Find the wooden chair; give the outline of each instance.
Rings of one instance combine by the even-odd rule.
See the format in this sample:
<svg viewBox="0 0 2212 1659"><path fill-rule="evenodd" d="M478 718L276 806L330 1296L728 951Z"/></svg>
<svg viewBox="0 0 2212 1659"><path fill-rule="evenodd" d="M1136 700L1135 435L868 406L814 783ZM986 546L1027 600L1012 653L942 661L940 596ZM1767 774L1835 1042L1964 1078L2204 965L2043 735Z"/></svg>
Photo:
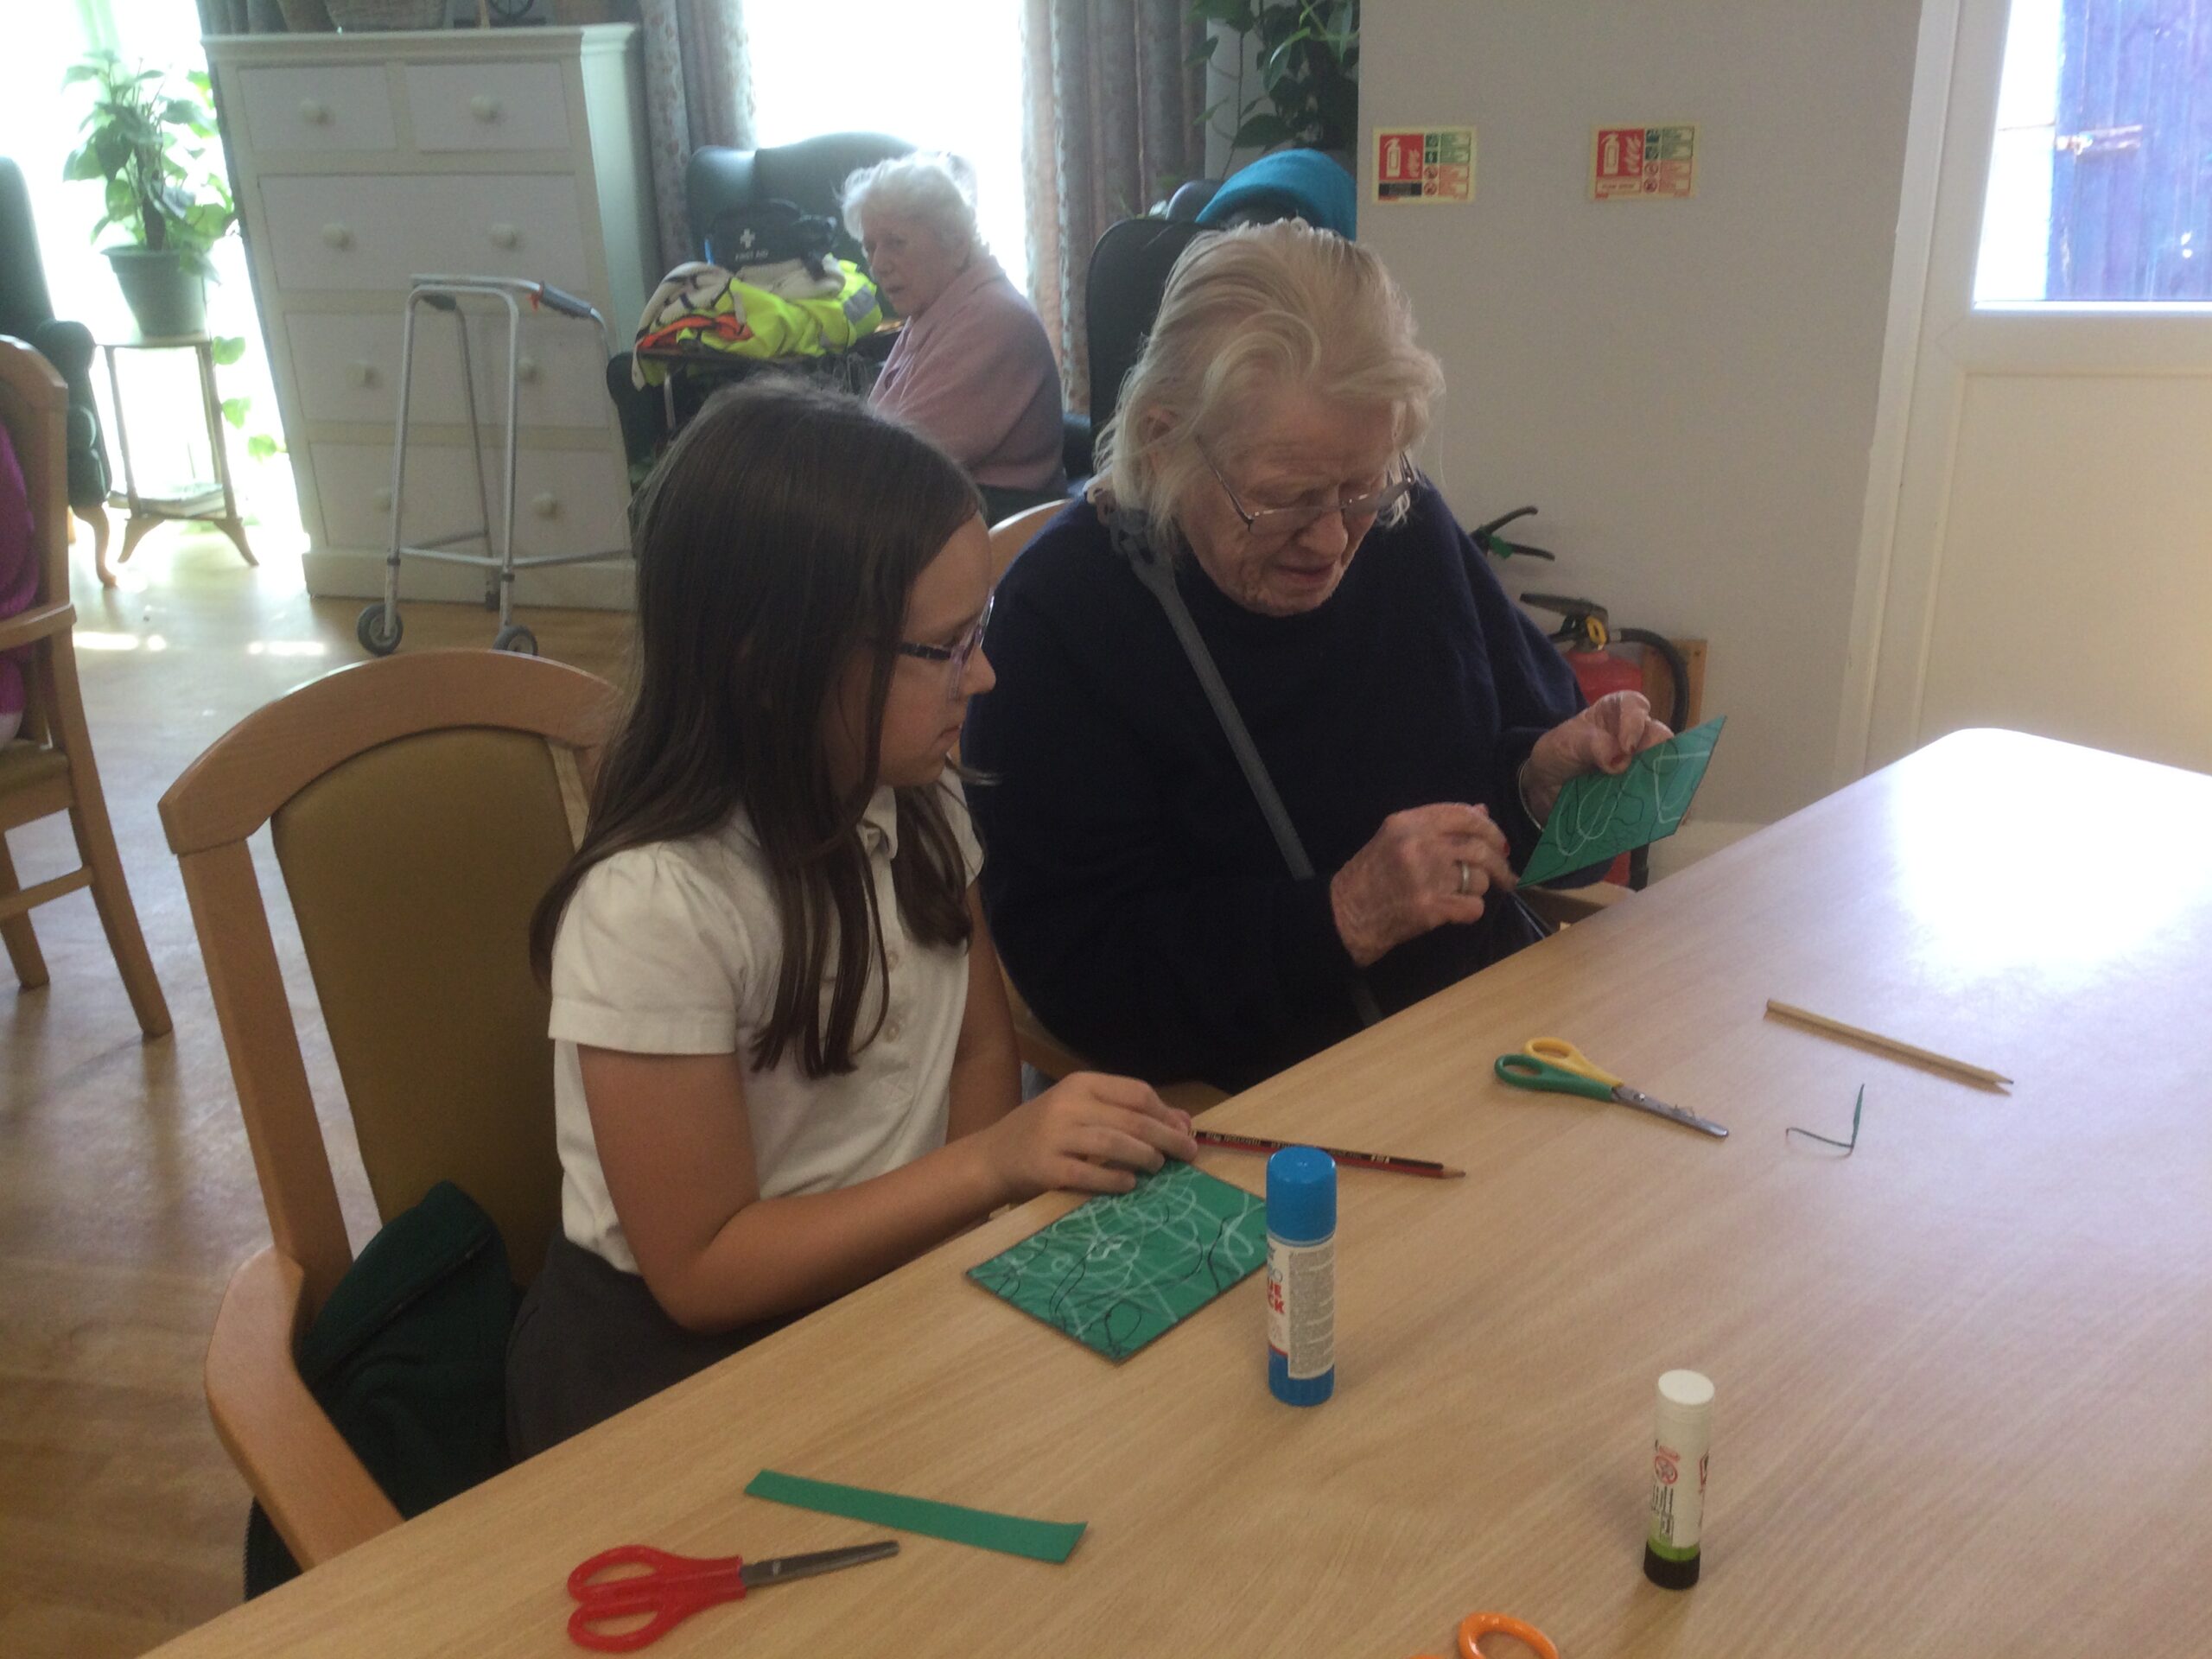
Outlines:
<svg viewBox="0 0 2212 1659"><path fill-rule="evenodd" d="M22 664L29 698L19 740L0 746L0 932L18 981L27 989L46 985L49 976L28 913L33 907L88 887L141 1029L149 1039L168 1034L171 1020L134 909L106 810L83 709L72 639L75 614L70 598L67 550L66 430L69 397L63 379L43 357L16 339L0 335L0 420L9 433L29 497L39 562L38 588L30 608L0 620L0 652L29 647ZM6 849L4 831L57 812L67 813L80 861L74 871L22 888Z"/></svg>
<svg viewBox="0 0 2212 1659"><path fill-rule="evenodd" d="M534 1277L560 1211L547 996L526 960L528 917L581 835L588 778L612 709L610 688L579 669L516 653L450 650L397 656L337 671L248 716L190 765L160 802L168 842L180 861L274 1240L240 1268L226 1290L207 1359L205 1386L217 1433L297 1560L310 1567L397 1523L398 1515L308 1393L295 1366L295 1343L353 1258L247 838L267 824L302 938L379 1219L410 1207L439 1179L452 1179L493 1217L518 1275Z"/></svg>
<svg viewBox="0 0 2212 1659"><path fill-rule="evenodd" d="M993 584L1003 576L1015 557L1041 531L1046 524L1068 505L1065 500L1043 503L1011 515L989 528Z"/></svg>

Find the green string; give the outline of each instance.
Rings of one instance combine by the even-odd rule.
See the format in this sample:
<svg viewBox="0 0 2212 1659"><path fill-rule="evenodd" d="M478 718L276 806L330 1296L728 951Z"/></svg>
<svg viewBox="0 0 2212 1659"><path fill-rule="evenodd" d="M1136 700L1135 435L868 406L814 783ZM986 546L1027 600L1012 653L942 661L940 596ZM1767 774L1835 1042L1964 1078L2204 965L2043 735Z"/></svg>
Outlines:
<svg viewBox="0 0 2212 1659"><path fill-rule="evenodd" d="M1855 1149L1864 1104L1865 1087L1863 1084L1859 1088L1854 1106L1849 1141L1840 1141L1795 1126L1785 1128L1785 1139L1793 1135L1801 1135L1829 1147L1840 1148L1847 1158Z"/></svg>

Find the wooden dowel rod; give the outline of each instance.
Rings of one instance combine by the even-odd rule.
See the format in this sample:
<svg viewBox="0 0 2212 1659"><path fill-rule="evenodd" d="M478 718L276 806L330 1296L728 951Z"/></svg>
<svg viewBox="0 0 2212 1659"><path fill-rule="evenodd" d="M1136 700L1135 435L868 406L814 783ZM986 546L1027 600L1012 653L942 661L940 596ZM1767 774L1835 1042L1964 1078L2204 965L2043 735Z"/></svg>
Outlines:
<svg viewBox="0 0 2212 1659"><path fill-rule="evenodd" d="M1974 1081L1998 1086L2011 1086L2013 1081L2002 1074L1770 998L1766 1005L1767 1012L1822 1032L1874 1047L1878 1050L1942 1070Z"/></svg>

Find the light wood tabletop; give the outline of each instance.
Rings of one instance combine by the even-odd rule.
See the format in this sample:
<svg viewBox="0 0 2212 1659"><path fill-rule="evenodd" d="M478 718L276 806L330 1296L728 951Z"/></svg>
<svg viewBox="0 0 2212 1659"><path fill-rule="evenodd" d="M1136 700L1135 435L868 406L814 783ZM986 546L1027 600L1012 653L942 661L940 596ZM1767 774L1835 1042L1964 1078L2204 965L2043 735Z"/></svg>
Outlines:
<svg viewBox="0 0 2212 1659"><path fill-rule="evenodd" d="M1446 1652L1462 1614L1496 1608L1540 1626L1568 1659L1607 1656L2201 1655L2212 1612L2212 778L2000 732L1956 734L1217 1109L1216 1127L1442 1159L1471 1173L1451 1183L1348 1170L1340 1177L1336 1398L1301 1411L1268 1395L1256 1277L1117 1367L988 1295L962 1274L1070 1206L1056 1196L1001 1217L696 1378L170 1645L163 1655L564 1655L569 1567L616 1542L759 1557L867 1541L877 1529L741 1496L762 1467L1090 1526L1065 1567L909 1536L899 1557L698 1614L652 1649L658 1655L1401 1656ZM1717 1384L1702 1583L1670 1593L1641 1577L1655 1380L1673 1366L1703 1370ZM1732 1126L1723 1142L1613 1105L1503 1087L1491 1063L1536 1035L1565 1037L1643 1090ZM1765 1016L1770 996L2005 1073L2011 1090L1974 1085ZM1841 1137L1863 1083L1864 1127L1849 1158L1784 1135L1790 1124ZM1258 1192L1261 1159L1213 1151L1205 1166Z"/></svg>

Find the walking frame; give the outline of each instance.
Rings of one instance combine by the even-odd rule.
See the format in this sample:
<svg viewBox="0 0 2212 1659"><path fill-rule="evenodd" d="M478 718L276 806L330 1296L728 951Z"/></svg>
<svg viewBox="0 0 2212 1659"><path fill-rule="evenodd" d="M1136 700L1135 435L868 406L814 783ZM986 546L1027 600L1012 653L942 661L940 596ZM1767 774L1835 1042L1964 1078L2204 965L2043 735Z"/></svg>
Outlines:
<svg viewBox="0 0 2212 1659"><path fill-rule="evenodd" d="M403 631L397 591L402 560L411 557L487 570L486 606L496 605L500 622L492 648L537 654L535 634L513 620L513 588L517 570L628 557L628 548L516 557L514 546L522 303L597 325L603 360L613 355L612 336L605 319L591 303L543 283L521 278L436 274L414 276L404 307L384 597L363 610L357 622L357 639L374 656L388 655L398 646ZM460 334L463 399L467 405L480 515L480 526L406 543L402 534L416 311L422 306L454 315ZM507 312L507 355L502 510L498 550L494 554L492 518L464 299L497 300ZM457 550L458 543L480 541L483 552Z"/></svg>

